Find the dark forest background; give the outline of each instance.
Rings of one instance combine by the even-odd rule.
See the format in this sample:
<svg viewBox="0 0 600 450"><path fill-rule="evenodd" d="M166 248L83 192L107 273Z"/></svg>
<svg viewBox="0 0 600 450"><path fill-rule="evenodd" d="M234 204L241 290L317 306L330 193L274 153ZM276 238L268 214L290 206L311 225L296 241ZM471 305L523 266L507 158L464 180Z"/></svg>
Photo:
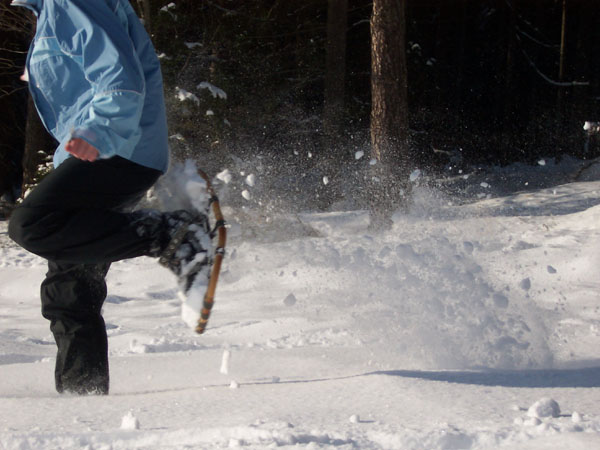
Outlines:
<svg viewBox="0 0 600 450"><path fill-rule="evenodd" d="M132 0L132 4L143 17L162 60L173 150L176 157L198 157L214 171L230 162L262 157L304 174L356 164L354 155L359 149L369 155L371 114L371 44L370 23L374 2L365 0L263 0ZM406 148L411 166L435 171L449 165L533 163L539 158L569 155L587 160L599 156L598 144L587 145L583 122L600 120L600 2L591 0L397 0L405 6L404 36L405 41L408 130ZM18 79L32 26L20 23L20 13L7 13L4 6L0 42L0 112L0 182L3 193L18 179L28 122L26 88ZM344 34L344 58L336 65L328 64L327 54L335 40L331 33ZM328 115L327 80L338 76L334 118ZM205 80L228 94L224 99L197 85ZM178 87L196 95L200 102L176 98ZM33 147L51 153L53 144L40 140ZM31 156L38 165L40 154L29 150ZM334 18L344 26L335 28Z"/></svg>

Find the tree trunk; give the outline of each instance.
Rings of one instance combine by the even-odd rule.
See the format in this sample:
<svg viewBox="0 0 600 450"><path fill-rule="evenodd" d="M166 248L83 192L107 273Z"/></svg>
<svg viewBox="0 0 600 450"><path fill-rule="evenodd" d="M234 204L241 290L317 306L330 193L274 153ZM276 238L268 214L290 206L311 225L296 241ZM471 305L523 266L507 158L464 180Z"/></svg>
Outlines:
<svg viewBox="0 0 600 450"><path fill-rule="evenodd" d="M39 117L30 94L28 98L27 118L25 136L25 144L23 160L23 194L25 194L26 190L34 185L39 181L38 170L39 165L45 160L47 156L52 155L54 151L56 143L46 130Z"/></svg>
<svg viewBox="0 0 600 450"><path fill-rule="evenodd" d="M372 100L371 113L371 134L372 154L379 161L405 170L408 162L408 152L407 148L408 134L407 77L405 40L405 0L374 0L371 21L371 96Z"/></svg>
<svg viewBox="0 0 600 450"><path fill-rule="evenodd" d="M564 81L564 75L565 55L566 33L566 0L563 0L562 3L561 30L560 46L559 69L559 74L558 79L560 82Z"/></svg>
<svg viewBox="0 0 600 450"><path fill-rule="evenodd" d="M500 33L506 33L506 47L504 68L503 93L501 101L501 107L499 120L502 121L502 131L501 147L499 150L501 157L501 163L507 163L513 160L514 157L513 150L517 132L516 127L518 120L516 116L518 109L517 77L519 76L516 67L516 38L515 34L517 29L517 14L516 9L519 5L518 0L512 2L512 7L507 7L507 13L506 22L500 25Z"/></svg>
<svg viewBox="0 0 600 450"><path fill-rule="evenodd" d="M336 141L342 129L345 87L346 43L348 0L329 0L327 20L327 46L324 101L323 122L324 133L329 143Z"/></svg>
<svg viewBox="0 0 600 450"><path fill-rule="evenodd" d="M565 78L565 69L566 47L566 31L567 9L566 0L562 0L561 15L560 45L559 54L559 64L558 81L563 82ZM567 117L567 111L565 107L565 103L566 89L559 87L557 97L557 108L562 119L561 127L563 127Z"/></svg>
<svg viewBox="0 0 600 450"><path fill-rule="evenodd" d="M372 206L372 218L377 222L389 222L390 214L408 197L408 165L410 161L408 149L408 123L407 78L405 39L405 0L374 0L371 21L371 149L372 155L377 161L372 179L374 183L371 196Z"/></svg>
<svg viewBox="0 0 600 450"><path fill-rule="evenodd" d="M141 15L147 32L151 35L152 24L151 17L151 13L150 0L137 0L141 11Z"/></svg>

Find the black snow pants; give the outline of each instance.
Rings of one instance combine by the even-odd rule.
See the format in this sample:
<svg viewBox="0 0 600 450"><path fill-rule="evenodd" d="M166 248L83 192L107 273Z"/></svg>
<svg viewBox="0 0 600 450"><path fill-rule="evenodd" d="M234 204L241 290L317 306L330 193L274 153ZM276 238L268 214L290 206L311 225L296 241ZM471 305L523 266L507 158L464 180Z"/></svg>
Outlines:
<svg viewBox="0 0 600 450"><path fill-rule="evenodd" d="M135 213L128 212L157 180L161 173L156 170L144 167L119 157L89 163L71 157L45 177L12 214L9 224L9 236L27 250L48 260L48 272L41 288L42 314L48 320L58 348L55 372L56 390L61 392L108 394L109 386L108 350L106 327L100 311L107 294L105 278L111 262L150 254L154 237L140 232L133 226Z"/></svg>

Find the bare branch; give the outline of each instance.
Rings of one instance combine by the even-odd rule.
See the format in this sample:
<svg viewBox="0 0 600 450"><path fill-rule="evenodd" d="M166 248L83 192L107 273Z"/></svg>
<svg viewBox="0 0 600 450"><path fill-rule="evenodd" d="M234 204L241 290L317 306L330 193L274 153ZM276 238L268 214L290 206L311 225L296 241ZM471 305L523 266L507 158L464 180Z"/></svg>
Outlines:
<svg viewBox="0 0 600 450"><path fill-rule="evenodd" d="M30 34L35 20L31 14L23 8L10 7L4 3L0 3L0 27L3 31L7 31L26 34Z"/></svg>
<svg viewBox="0 0 600 450"><path fill-rule="evenodd" d="M588 82L584 82L574 81L568 82L558 81L554 80L545 74L540 70L532 59L525 50L522 45L518 45L520 50L529 64L539 76L543 78L547 82L555 86L564 87L584 86L588 86L591 84ZM521 43L521 38L517 35L517 40Z"/></svg>

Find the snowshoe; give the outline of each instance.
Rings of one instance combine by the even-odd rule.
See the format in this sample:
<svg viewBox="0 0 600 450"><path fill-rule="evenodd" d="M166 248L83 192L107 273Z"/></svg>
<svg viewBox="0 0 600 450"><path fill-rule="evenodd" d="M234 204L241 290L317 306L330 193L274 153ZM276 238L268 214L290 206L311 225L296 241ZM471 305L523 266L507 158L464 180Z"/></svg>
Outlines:
<svg viewBox="0 0 600 450"><path fill-rule="evenodd" d="M214 297L224 251L226 239L225 223L220 208L218 199L207 176L202 171L198 170L198 174L206 184L205 188L208 193L208 204L206 208L199 206L198 198L191 199L189 210L178 210L173 212L165 213L169 238L168 244L160 256L159 263L172 271L178 278L179 295L182 301L182 320L200 334L205 331L214 301ZM186 188L185 195L194 196L198 183L191 182ZM210 230L209 208L214 216L214 228ZM213 251L212 240L217 237L216 246ZM194 190L189 188L195 186Z"/></svg>

